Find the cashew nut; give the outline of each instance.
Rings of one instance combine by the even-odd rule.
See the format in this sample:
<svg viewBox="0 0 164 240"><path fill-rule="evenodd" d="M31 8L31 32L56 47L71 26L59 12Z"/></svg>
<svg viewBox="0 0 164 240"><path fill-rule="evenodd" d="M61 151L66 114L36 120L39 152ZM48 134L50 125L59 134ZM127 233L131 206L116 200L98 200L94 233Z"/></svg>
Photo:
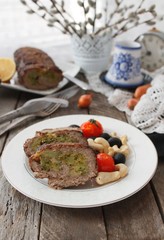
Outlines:
<svg viewBox="0 0 164 240"><path fill-rule="evenodd" d="M129 148L128 145L123 145L120 147L120 151L118 151L126 156L128 156L129 152Z"/></svg>
<svg viewBox="0 0 164 240"><path fill-rule="evenodd" d="M120 164L116 164L116 169L119 171L120 175L121 178L126 176L128 172L128 168L125 164L119 163Z"/></svg>
<svg viewBox="0 0 164 240"><path fill-rule="evenodd" d="M95 143L93 139L89 138L88 140L87 138L88 144L89 146L95 150L100 151L98 152L103 152L103 145L99 144L100 143Z"/></svg>
<svg viewBox="0 0 164 240"><path fill-rule="evenodd" d="M115 152L113 148L112 147L108 147L108 151L107 154L111 156L113 156Z"/></svg>
<svg viewBox="0 0 164 240"><path fill-rule="evenodd" d="M109 144L107 140L101 137L97 137L94 141L94 142L102 145L104 150L104 153L108 153L108 150Z"/></svg>
<svg viewBox="0 0 164 240"><path fill-rule="evenodd" d="M115 153L121 152L120 151L120 147L119 149L117 145L115 145L112 147Z"/></svg>
<svg viewBox="0 0 164 240"><path fill-rule="evenodd" d="M122 143L122 145L126 145L127 144L127 140L128 140L126 135L122 136L121 135L120 139Z"/></svg>
<svg viewBox="0 0 164 240"><path fill-rule="evenodd" d="M120 173L119 171L116 171L112 172L99 172L96 178L96 180L97 184L102 185L108 183L113 182L119 179L120 177Z"/></svg>
<svg viewBox="0 0 164 240"><path fill-rule="evenodd" d="M112 132L109 134L113 137L117 137L117 133L116 132Z"/></svg>

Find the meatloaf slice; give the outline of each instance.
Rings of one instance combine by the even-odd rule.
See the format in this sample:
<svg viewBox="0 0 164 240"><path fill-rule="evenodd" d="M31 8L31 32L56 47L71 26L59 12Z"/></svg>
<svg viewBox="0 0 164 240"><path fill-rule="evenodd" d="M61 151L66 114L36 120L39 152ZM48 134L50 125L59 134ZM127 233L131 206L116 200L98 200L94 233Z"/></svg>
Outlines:
<svg viewBox="0 0 164 240"><path fill-rule="evenodd" d="M18 80L20 84L25 86L26 88L38 90L44 90L56 87L62 79L62 72L55 64L48 54L41 50L36 48L28 47L23 47L18 49L17 49L14 54L14 59L16 63L17 72L18 76Z"/></svg>
<svg viewBox="0 0 164 240"><path fill-rule="evenodd" d="M67 188L73 186L77 186L85 183L92 178L96 176L97 172L96 157L95 152L90 148L83 145L77 144L49 144L44 146L43 146L34 154L29 158L29 164L32 170L35 174L35 177L40 178L48 178L48 183L50 187L57 189Z"/></svg>
<svg viewBox="0 0 164 240"><path fill-rule="evenodd" d="M29 157L33 154L43 145L53 143L78 143L82 144L86 146L88 145L87 140L85 137L83 137L81 130L77 128L57 128L55 129L46 129L41 131L37 131L35 137L29 139L28 138L24 144L24 150L27 156Z"/></svg>

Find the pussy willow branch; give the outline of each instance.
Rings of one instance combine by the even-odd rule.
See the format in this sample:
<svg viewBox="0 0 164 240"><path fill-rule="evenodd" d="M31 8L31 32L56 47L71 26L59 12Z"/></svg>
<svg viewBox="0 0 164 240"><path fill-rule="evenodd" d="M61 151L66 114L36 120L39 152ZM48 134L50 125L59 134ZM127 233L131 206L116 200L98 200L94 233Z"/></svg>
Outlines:
<svg viewBox="0 0 164 240"><path fill-rule="evenodd" d="M120 28L122 29L120 29L113 35L112 36L112 37L116 37L125 26L126 25L129 23L129 18L124 18L124 20L118 20L118 22L116 23L111 24L111 25L100 28L96 33L95 31L95 35L97 35L104 31L108 29L110 29L115 26L117 25L115 24L123 23L123 21L125 22L123 26ZM144 21L141 23L137 22L135 26L136 28L139 24L140 25L142 24L147 22ZM129 29L126 29L126 31L130 30L132 27L127 28ZM151 19L149 20L151 20L155 19L153 18ZM134 28L134 25L133 27ZM124 31L125 33L125 30Z"/></svg>
<svg viewBox="0 0 164 240"><path fill-rule="evenodd" d="M61 12L63 8L64 13L68 15L67 16L71 19L72 19L73 22L75 22L75 20L71 14L64 9L64 7L62 8L62 7L57 1L51 0L50 0L53 4L55 1L57 7L58 6L60 9L61 7Z"/></svg>
<svg viewBox="0 0 164 240"><path fill-rule="evenodd" d="M140 4L138 5L138 9L142 7L142 6L145 1L146 0L141 0Z"/></svg>
<svg viewBox="0 0 164 240"><path fill-rule="evenodd" d="M84 33L86 34L87 33L87 29L86 25L87 21L87 14L89 10L89 7L87 6L85 6L85 0L83 0L82 6L84 17Z"/></svg>
<svg viewBox="0 0 164 240"><path fill-rule="evenodd" d="M51 12L47 10L47 8L43 3L38 0L39 1L34 1L32 0L33 3L37 6L39 7L37 8L44 8L44 10L48 16L49 15L52 19L54 17ZM64 33L65 33L66 29L64 24L58 19L56 17L56 22L58 23L61 28L62 29L58 28L58 29ZM33 9L34 8L30 8L32 7L26 2L26 5L33 11L38 15L39 15L38 11ZM68 29L67 30L67 34L68 32L71 36L72 34L72 32ZM48 21L48 20L44 18L48 23L49 27L50 25L50 21ZM56 24L55 27L57 27ZM54 22L53 25L54 27Z"/></svg>
<svg viewBox="0 0 164 240"><path fill-rule="evenodd" d="M55 8L57 12L61 17L61 19L58 18L56 13L55 19L57 19L53 21L54 15L50 12L52 11L48 10L46 6L39 0L38 1L32 0L31 1L34 5L38 6L38 10L32 8L26 0L22 0L20 1L36 14L40 17L41 17L48 22L48 26L53 26L60 30L61 31L65 34L73 35L73 33L74 33L80 36L78 32L74 27L74 24L69 23L67 22L65 17L58 8L58 7L55 6L56 1L50 0L53 5ZM49 15L51 19L49 21L44 17L42 16L45 16L45 14L41 15L40 13L39 15L39 8L41 8L46 14L47 15ZM57 27L56 23L61 27L62 28ZM64 23L60 20L62 19L64 22ZM65 12L67 13L66 10Z"/></svg>
<svg viewBox="0 0 164 240"><path fill-rule="evenodd" d="M74 23L75 21L71 15L64 9L63 9L65 14L67 15L66 19L62 11L62 7L61 6L57 1L51 0L50 1L55 9L56 9L57 13L60 15L64 22L65 22L67 18L71 18L73 21ZM67 26L70 26L73 32L70 32L72 36L72 33L76 33L77 35L77 32L73 25L69 23L68 24ZM63 27L67 27L65 26L63 25ZM59 9L60 7L61 9ZM68 23L68 20L67 21Z"/></svg>
<svg viewBox="0 0 164 240"><path fill-rule="evenodd" d="M34 13L39 17L46 21L48 25L49 23L49 21L44 17L48 14L44 13L43 15L40 14L32 8L30 7L32 6L26 5L29 10L28 13ZM55 26L59 31L63 32L63 28L62 27L61 29L61 24L59 24L60 27L56 26Z"/></svg>
<svg viewBox="0 0 164 240"><path fill-rule="evenodd" d="M143 5L146 0L141 0L134 11L134 5L127 5L123 4L125 0L115 0L115 4L116 4L115 8L112 12L106 9L110 7L109 0L106 0L106 7L102 13L107 14L104 17L105 25L101 27L96 31L95 31L98 20L101 19L102 15L101 13L97 13L97 0L78 0L78 4L83 10L84 17L84 21L80 22L76 22L69 12L66 10L64 0L59 3L57 0L47 0L46 2L43 0L20 0L23 4L27 6L30 11L27 12L34 13L43 19L48 23L48 26L55 27L61 31L65 34L73 35L74 33L80 37L84 34L89 33L87 34L97 35L105 31L113 31L113 34L114 37L121 33L125 32L134 27L144 23L151 25L154 22L152 21L158 18L157 14L155 10L155 5L150 6L148 10L144 9ZM144 13L149 13L153 16L151 19L145 20L141 23L140 20ZM52 7L46 7L46 3L49 1ZM90 33L90 28L92 30Z"/></svg>
<svg viewBox="0 0 164 240"><path fill-rule="evenodd" d="M108 29L109 29L116 26L121 23L125 22L123 26L118 31L113 35L114 37L118 35L118 33L119 35L122 29L123 31L123 28L125 32L125 26L129 23L130 18L122 18L114 23L112 24L110 24L115 16L120 10L121 13L121 9L120 7L124 1L125 0L120 0L120 2L117 0L115 0L116 6L115 10L111 13L108 21L106 25L98 30L95 34L99 34L100 32L105 30ZM145 11L142 7L144 3L147 0L141 0L139 5L137 7L135 11L136 13L139 10L141 10L141 13L145 13L150 12L149 10ZM129 6L126 6L127 10L127 11L133 7L133 5ZM132 28L135 28L133 27L135 26L131 27L127 29L126 30L126 31ZM137 19L138 16L136 14L135 18ZM137 22L137 26L141 24Z"/></svg>
<svg viewBox="0 0 164 240"><path fill-rule="evenodd" d="M135 19L128 17L130 18L125 19L127 20L121 27L113 36L114 37L115 37L120 34L124 32L126 32L131 29L134 28L135 25L133 25L129 27L126 26L130 23L131 19L132 21ZM138 20L137 25L137 26L141 25L145 23L149 25L153 25L156 23L152 21L155 20L156 14L157 13L153 12L154 8L154 5L153 5L149 8L152 8L152 12L151 13L152 17L147 20L146 22L144 21L139 22ZM140 6L137 7L136 12L138 16L144 14L142 13L147 14L148 12L148 14L150 13L150 9L146 10L141 8L141 3ZM145 0L142 0L142 4L144 1Z"/></svg>
<svg viewBox="0 0 164 240"><path fill-rule="evenodd" d="M56 1L50 0L50 1L55 9L56 9L57 13L61 16L61 20L62 18L64 22L65 24L65 25L61 22L60 22L64 29L65 30L67 30L71 36L73 33L77 33L76 32L75 28L71 25L69 24L70 25L66 25L66 19L63 13L59 8L60 7L61 7ZM70 26L71 29L69 29ZM53 18L53 15L52 16Z"/></svg>
<svg viewBox="0 0 164 240"><path fill-rule="evenodd" d="M96 20L97 6L97 1L95 0L94 14L93 17L93 29L92 31L94 34L95 30Z"/></svg>
<svg viewBox="0 0 164 240"><path fill-rule="evenodd" d="M110 25L111 21L112 23L113 18L119 9L121 4L122 4L123 0L122 0L119 2L115 0L116 6L115 10L109 15L109 18L106 24L106 25Z"/></svg>
<svg viewBox="0 0 164 240"><path fill-rule="evenodd" d="M105 16L104 21L104 25L106 25L107 21L108 18L107 18L109 6L109 2L110 1L106 0L105 5L104 12Z"/></svg>
<svg viewBox="0 0 164 240"><path fill-rule="evenodd" d="M145 22L155 19L156 16L152 14L154 14L155 13L153 8L150 12L150 9L146 10L141 8L140 4L135 11L136 12L132 11L128 14L128 17L125 18L125 17L120 18L116 21L113 23L107 25L103 27L102 27L95 32L95 35L97 35L104 31L108 29L111 29L120 24L123 23L123 25L120 30L117 31L113 36L114 37L115 37L121 32L119 31L124 29L125 25L127 25L132 19L136 19L137 20L137 17L138 18L144 14L149 13L153 15L153 18L149 20L149 19L144 21L143 23L147 23ZM137 26L141 24L137 21L136 23L136 27ZM131 17L129 17L130 14L134 15L133 16L133 18ZM146 0L142 0L142 4L143 2L144 1ZM130 29L132 28L127 29L126 31ZM154 7L154 5L151 6ZM130 10L130 7L129 8Z"/></svg>
<svg viewBox="0 0 164 240"><path fill-rule="evenodd" d="M136 25L134 25L126 29L121 28L119 31L112 36L113 38L122 33L124 33L135 27L136 27ZM138 24L137 26L139 26L145 23L144 21L139 23ZM151 22L151 19L150 20ZM152 18L152 20L153 20L153 19ZM154 24L153 23L153 25L154 25Z"/></svg>

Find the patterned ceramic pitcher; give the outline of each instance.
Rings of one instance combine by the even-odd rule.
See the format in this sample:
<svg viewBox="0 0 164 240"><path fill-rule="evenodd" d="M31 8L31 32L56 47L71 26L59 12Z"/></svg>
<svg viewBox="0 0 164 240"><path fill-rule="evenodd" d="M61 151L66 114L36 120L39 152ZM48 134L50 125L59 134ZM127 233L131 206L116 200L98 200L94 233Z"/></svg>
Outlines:
<svg viewBox="0 0 164 240"><path fill-rule="evenodd" d="M113 59L112 65L110 66L109 70L105 76L105 81L116 87L128 88L132 88L142 84L143 82L143 78L141 72L141 63L140 59L141 53L141 46L139 43L130 41L122 41L115 44Z"/></svg>

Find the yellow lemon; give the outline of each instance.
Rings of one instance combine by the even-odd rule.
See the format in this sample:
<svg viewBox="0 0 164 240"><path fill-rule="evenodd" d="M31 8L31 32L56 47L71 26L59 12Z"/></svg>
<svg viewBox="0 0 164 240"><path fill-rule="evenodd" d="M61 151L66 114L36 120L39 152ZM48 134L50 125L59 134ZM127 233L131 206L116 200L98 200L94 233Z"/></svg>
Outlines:
<svg viewBox="0 0 164 240"><path fill-rule="evenodd" d="M13 59L9 58L0 58L0 79L2 82L6 82L10 80L14 74L16 70L16 65Z"/></svg>

